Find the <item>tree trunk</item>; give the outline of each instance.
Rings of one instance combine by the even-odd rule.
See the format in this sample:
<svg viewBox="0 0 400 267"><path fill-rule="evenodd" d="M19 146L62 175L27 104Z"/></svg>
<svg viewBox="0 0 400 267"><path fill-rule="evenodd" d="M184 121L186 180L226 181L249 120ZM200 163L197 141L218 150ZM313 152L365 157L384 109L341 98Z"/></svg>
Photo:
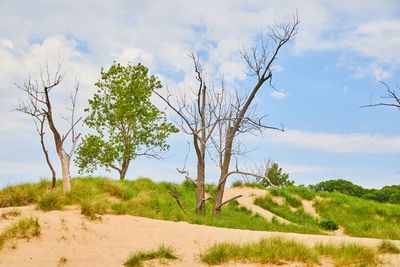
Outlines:
<svg viewBox="0 0 400 267"><path fill-rule="evenodd" d="M49 157L48 152L46 149L44 141L44 132L43 130L45 118L44 116L42 120L40 120L41 124L40 132L41 142L42 149L45 155L46 161L51 171L52 175L52 183L51 188L55 188L56 186L56 174L54 169L50 161Z"/></svg>
<svg viewBox="0 0 400 267"><path fill-rule="evenodd" d="M63 150L59 155L61 162L62 171L63 183L63 192L68 192L71 190L70 179L69 164L70 166L70 158Z"/></svg>
<svg viewBox="0 0 400 267"><path fill-rule="evenodd" d="M216 191L216 195L212 214L217 217L220 213L221 203L222 205L224 191L227 175L229 171L229 167L232 153L232 149L234 134L233 136L230 130L227 134L226 140L225 147L224 157L222 166L220 166L221 171L219 180Z"/></svg>
<svg viewBox="0 0 400 267"><path fill-rule="evenodd" d="M122 166L119 172L120 172L120 180L123 181L124 181L127 171L129 166L130 160L126 159L123 159Z"/></svg>
<svg viewBox="0 0 400 267"><path fill-rule="evenodd" d="M197 212L203 215L205 214L205 200L204 202L205 196L204 188L205 178L205 162L206 161L198 159L197 170L197 176L196 201L197 199L196 212Z"/></svg>

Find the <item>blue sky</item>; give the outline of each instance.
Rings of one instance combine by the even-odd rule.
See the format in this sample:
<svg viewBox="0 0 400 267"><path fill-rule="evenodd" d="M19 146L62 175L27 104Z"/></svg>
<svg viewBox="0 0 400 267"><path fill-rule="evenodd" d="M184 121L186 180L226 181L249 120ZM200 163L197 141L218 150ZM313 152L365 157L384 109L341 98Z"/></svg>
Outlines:
<svg viewBox="0 0 400 267"><path fill-rule="evenodd" d="M99 77L101 67L109 67L114 60L124 63L142 63L177 95L189 87L196 85L191 62L187 55L192 52L199 52L209 80L217 81L222 74L229 84L237 83L243 92L254 83L245 75L246 66L240 55L240 48L255 46L260 32L265 32L274 23L286 23L297 10L300 20L299 31L294 41L287 45L279 54L274 77L277 87L284 90L285 94L278 94L265 85L257 96L258 114L268 114L268 124L278 126L282 123L286 129L285 133L267 131L258 136L245 137L246 145L257 150L240 159L240 166L244 167L270 158L278 163L297 184L314 184L322 180L344 178L363 186L379 188L385 185L400 184L400 110L388 108L359 108L385 95L385 88L376 81L381 79L394 89L400 82L400 2L395 0L373 1L350 0L346 1L217 1L116 1L100 1L84 4L80 1L6 1L0 1L0 113L2 120L0 127L0 186L48 178L49 174L32 120L13 110L24 96L13 83L21 84L28 75L38 73L40 64L47 60L53 67L59 55L64 59L63 67L67 74L65 79L54 95L59 128L65 129L66 125L59 117L66 115L65 101L76 79L80 80L79 111L84 116L83 110L95 90L94 84ZM130 166L127 177L132 179L142 176L179 182L183 179L174 169L182 167L187 149L185 134L178 134L170 138L171 149L161 161L138 159ZM207 181L215 184L218 174L216 166L209 160L207 171ZM61 172L49 132L47 142L57 173ZM195 173L194 155L190 155L187 167L191 174ZM117 178L116 173L100 170L96 174ZM71 165L71 175L77 175L77 169ZM154 99L155 104L161 105L160 100ZM80 128L83 134L87 133L86 128Z"/></svg>

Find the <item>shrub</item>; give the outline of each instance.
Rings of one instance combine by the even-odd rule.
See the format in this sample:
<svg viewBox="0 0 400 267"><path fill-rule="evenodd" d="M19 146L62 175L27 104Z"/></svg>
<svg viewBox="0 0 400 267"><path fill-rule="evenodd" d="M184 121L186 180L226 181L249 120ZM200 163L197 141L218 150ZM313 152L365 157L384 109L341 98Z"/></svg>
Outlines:
<svg viewBox="0 0 400 267"><path fill-rule="evenodd" d="M322 220L320 223L320 225L323 229L331 231L337 230L339 228L338 224L334 221L330 219L326 219L328 220Z"/></svg>
<svg viewBox="0 0 400 267"><path fill-rule="evenodd" d="M107 199L103 198L96 198L92 199L86 199L82 200L80 204L81 208L81 214L83 214L93 220L93 219L97 219L99 218L95 215L101 214L100 215L104 214L109 206L109 203Z"/></svg>
<svg viewBox="0 0 400 267"><path fill-rule="evenodd" d="M389 241L385 240L386 241L382 241L378 246L378 251L381 253L387 253L396 254L400 254L400 250L396 245Z"/></svg>
<svg viewBox="0 0 400 267"><path fill-rule="evenodd" d="M129 256L129 258L125 261L124 265L127 266L133 266L137 267L142 266L142 262L145 261L155 259L157 258L162 259L170 259L174 260L178 257L174 254L174 250L169 246L167 246L163 244L161 244L158 248L157 250L141 251L137 251Z"/></svg>
<svg viewBox="0 0 400 267"><path fill-rule="evenodd" d="M19 220L10 226L3 230L0 234L0 249L1 249L5 242L10 239L17 238L25 238L29 239L31 237L35 236L39 236L39 235L41 231L40 225L38 221L38 218L34 218L30 217L31 218L24 218Z"/></svg>
<svg viewBox="0 0 400 267"><path fill-rule="evenodd" d="M271 183L279 187L283 187L290 186L294 185L294 181L289 180L289 174L285 173L282 173L282 168L279 168L278 164L276 163L272 163L272 166L266 171L265 176L269 179ZM264 179L261 178L257 181L266 187L268 187L271 185L266 181L268 180Z"/></svg>
<svg viewBox="0 0 400 267"><path fill-rule="evenodd" d="M61 191L62 190L56 189L51 189L45 191L40 195L36 197L37 208L38 208L45 211L56 210L61 210L66 202L66 198Z"/></svg>

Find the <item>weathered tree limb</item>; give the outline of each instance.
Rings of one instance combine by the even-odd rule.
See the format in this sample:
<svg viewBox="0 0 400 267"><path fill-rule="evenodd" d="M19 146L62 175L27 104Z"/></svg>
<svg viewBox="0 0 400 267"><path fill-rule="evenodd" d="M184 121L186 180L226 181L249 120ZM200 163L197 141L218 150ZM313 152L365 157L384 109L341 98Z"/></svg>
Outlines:
<svg viewBox="0 0 400 267"><path fill-rule="evenodd" d="M219 209L224 205L234 200L243 196L244 195L238 195L225 201L220 204L219 203L218 209Z"/></svg>
<svg viewBox="0 0 400 267"><path fill-rule="evenodd" d="M178 192L176 186L177 185L174 185L175 193L174 193L170 190L168 188L168 193L173 197L174 197L176 201L184 213L186 213L184 208L182 204L179 199Z"/></svg>
<svg viewBox="0 0 400 267"><path fill-rule="evenodd" d="M178 168L176 168L177 171L182 174L185 174L185 178L189 181L196 185L197 187L197 183L196 180L195 180L189 176L189 174L187 170L181 170Z"/></svg>

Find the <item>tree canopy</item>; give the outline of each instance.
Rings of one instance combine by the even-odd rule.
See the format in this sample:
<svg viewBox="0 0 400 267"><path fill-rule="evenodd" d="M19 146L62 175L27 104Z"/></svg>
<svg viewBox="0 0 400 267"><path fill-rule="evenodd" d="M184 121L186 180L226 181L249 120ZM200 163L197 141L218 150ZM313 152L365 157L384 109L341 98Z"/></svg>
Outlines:
<svg viewBox="0 0 400 267"><path fill-rule="evenodd" d="M101 69L101 79L95 84L98 89L93 98L89 100L89 107L84 111L90 113L83 122L90 128L95 130L96 134L89 134L85 136L77 150L77 156L75 161L81 173L85 171L92 172L100 166L117 170L120 174L120 179L124 180L130 161L139 156L144 156L156 158L160 158L160 152L170 149L165 139L172 133L179 132L177 128L167 122L165 114L150 102L152 91L163 87L155 75L149 75L148 68L141 64L124 66L115 62L108 71Z"/></svg>
<svg viewBox="0 0 400 267"><path fill-rule="evenodd" d="M315 185L311 185L310 188L315 191L324 191L331 192L335 191L343 193L349 195L366 199L374 200L380 202L387 202L395 204L400 204L400 185L385 186L381 189L367 189L342 179L336 180L330 180L319 183Z"/></svg>

